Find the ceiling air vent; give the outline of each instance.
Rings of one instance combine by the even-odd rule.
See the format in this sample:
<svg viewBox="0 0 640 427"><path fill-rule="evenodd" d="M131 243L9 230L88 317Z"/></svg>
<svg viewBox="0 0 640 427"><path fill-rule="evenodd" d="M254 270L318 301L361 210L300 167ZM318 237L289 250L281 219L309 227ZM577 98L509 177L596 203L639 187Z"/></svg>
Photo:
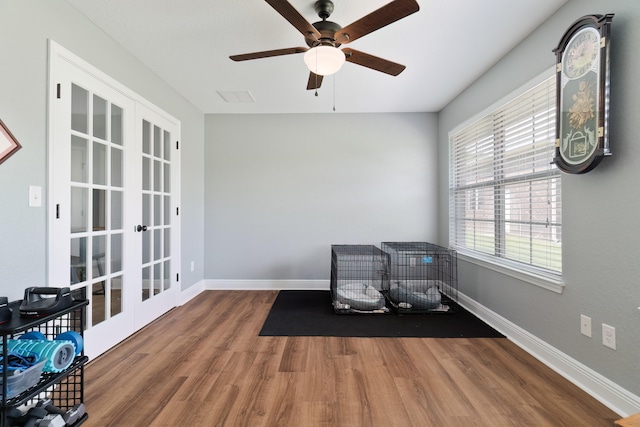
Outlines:
<svg viewBox="0 0 640 427"><path fill-rule="evenodd" d="M255 100L252 94L248 91L216 91L222 98L225 102L230 103L255 103Z"/></svg>

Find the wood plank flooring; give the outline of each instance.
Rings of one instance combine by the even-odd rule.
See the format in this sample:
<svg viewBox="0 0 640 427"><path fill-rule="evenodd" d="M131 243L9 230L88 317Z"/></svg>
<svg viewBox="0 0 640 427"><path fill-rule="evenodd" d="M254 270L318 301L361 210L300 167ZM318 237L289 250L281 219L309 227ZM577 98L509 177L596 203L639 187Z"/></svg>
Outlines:
<svg viewBox="0 0 640 427"><path fill-rule="evenodd" d="M184 306L175 309L102 356L90 362L85 371L85 401L89 418L84 426L350 426L454 426L612 426L617 415L504 338L450 339L414 338L265 337L259 337L258 333L276 295L277 291L206 291Z"/></svg>

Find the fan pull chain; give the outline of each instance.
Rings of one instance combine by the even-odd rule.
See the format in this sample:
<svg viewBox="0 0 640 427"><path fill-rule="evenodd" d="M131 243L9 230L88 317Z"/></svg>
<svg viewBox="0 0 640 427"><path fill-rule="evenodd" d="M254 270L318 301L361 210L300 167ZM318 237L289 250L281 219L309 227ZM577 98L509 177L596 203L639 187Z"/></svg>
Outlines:
<svg viewBox="0 0 640 427"><path fill-rule="evenodd" d="M315 60L316 60L314 76L315 76L315 96L318 97L318 73L317 75L318 69L318 63L317 50L315 50Z"/></svg>
<svg viewBox="0 0 640 427"><path fill-rule="evenodd" d="M336 74L333 75L333 111L335 112L336 110Z"/></svg>

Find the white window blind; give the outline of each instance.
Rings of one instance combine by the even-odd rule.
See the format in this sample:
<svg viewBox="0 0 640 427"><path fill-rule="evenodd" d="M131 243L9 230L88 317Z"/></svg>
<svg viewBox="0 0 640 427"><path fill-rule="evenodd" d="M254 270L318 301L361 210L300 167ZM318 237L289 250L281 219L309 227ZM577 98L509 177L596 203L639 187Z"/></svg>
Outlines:
<svg viewBox="0 0 640 427"><path fill-rule="evenodd" d="M555 75L471 124L450 134L450 245L461 253L520 270L557 279L562 271L561 241L561 183L559 170L553 165L555 133Z"/></svg>

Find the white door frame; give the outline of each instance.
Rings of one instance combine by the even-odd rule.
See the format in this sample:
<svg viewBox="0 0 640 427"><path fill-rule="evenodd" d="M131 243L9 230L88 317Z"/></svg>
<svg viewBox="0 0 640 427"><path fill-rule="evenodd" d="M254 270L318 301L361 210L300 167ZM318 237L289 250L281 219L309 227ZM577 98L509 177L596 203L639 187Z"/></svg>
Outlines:
<svg viewBox="0 0 640 427"><path fill-rule="evenodd" d="M61 70L57 69L69 64L130 99L134 108L135 121L131 124L132 139L138 137L134 124L138 119L137 110L150 110L165 120L175 131L175 139L180 140L180 122L139 95L53 41L49 41L48 135L48 198L47 226L48 230L47 255L47 265L48 283L52 286L70 286L68 265L62 269L58 263L53 261L55 252L59 246L60 238L69 241L69 228L66 224L66 238L61 231L65 231L56 218L57 206L61 204L60 184L69 187L69 182L63 183L56 179L57 165L53 162L60 157L60 152L56 157L54 145L61 126L69 126L68 122L60 124L54 113L59 92L57 84ZM176 149L173 155L172 166L172 200L173 210L176 214L172 221L171 238L171 260L172 266L171 285L174 291L167 294L171 297L162 299L163 307L160 311L156 310L154 318L144 315L135 320L135 312L131 333L135 332L171 308L178 305L180 296L179 269L181 264L180 219L177 214L180 198L180 150ZM110 343L106 345L95 345L84 350L89 357L96 357L117 343ZM139 219L125 213L125 232L130 233ZM123 301L123 307L131 310L137 305L135 299L131 301ZM67 200L62 200L68 210L69 202L67 195ZM125 170L125 178L132 172Z"/></svg>

